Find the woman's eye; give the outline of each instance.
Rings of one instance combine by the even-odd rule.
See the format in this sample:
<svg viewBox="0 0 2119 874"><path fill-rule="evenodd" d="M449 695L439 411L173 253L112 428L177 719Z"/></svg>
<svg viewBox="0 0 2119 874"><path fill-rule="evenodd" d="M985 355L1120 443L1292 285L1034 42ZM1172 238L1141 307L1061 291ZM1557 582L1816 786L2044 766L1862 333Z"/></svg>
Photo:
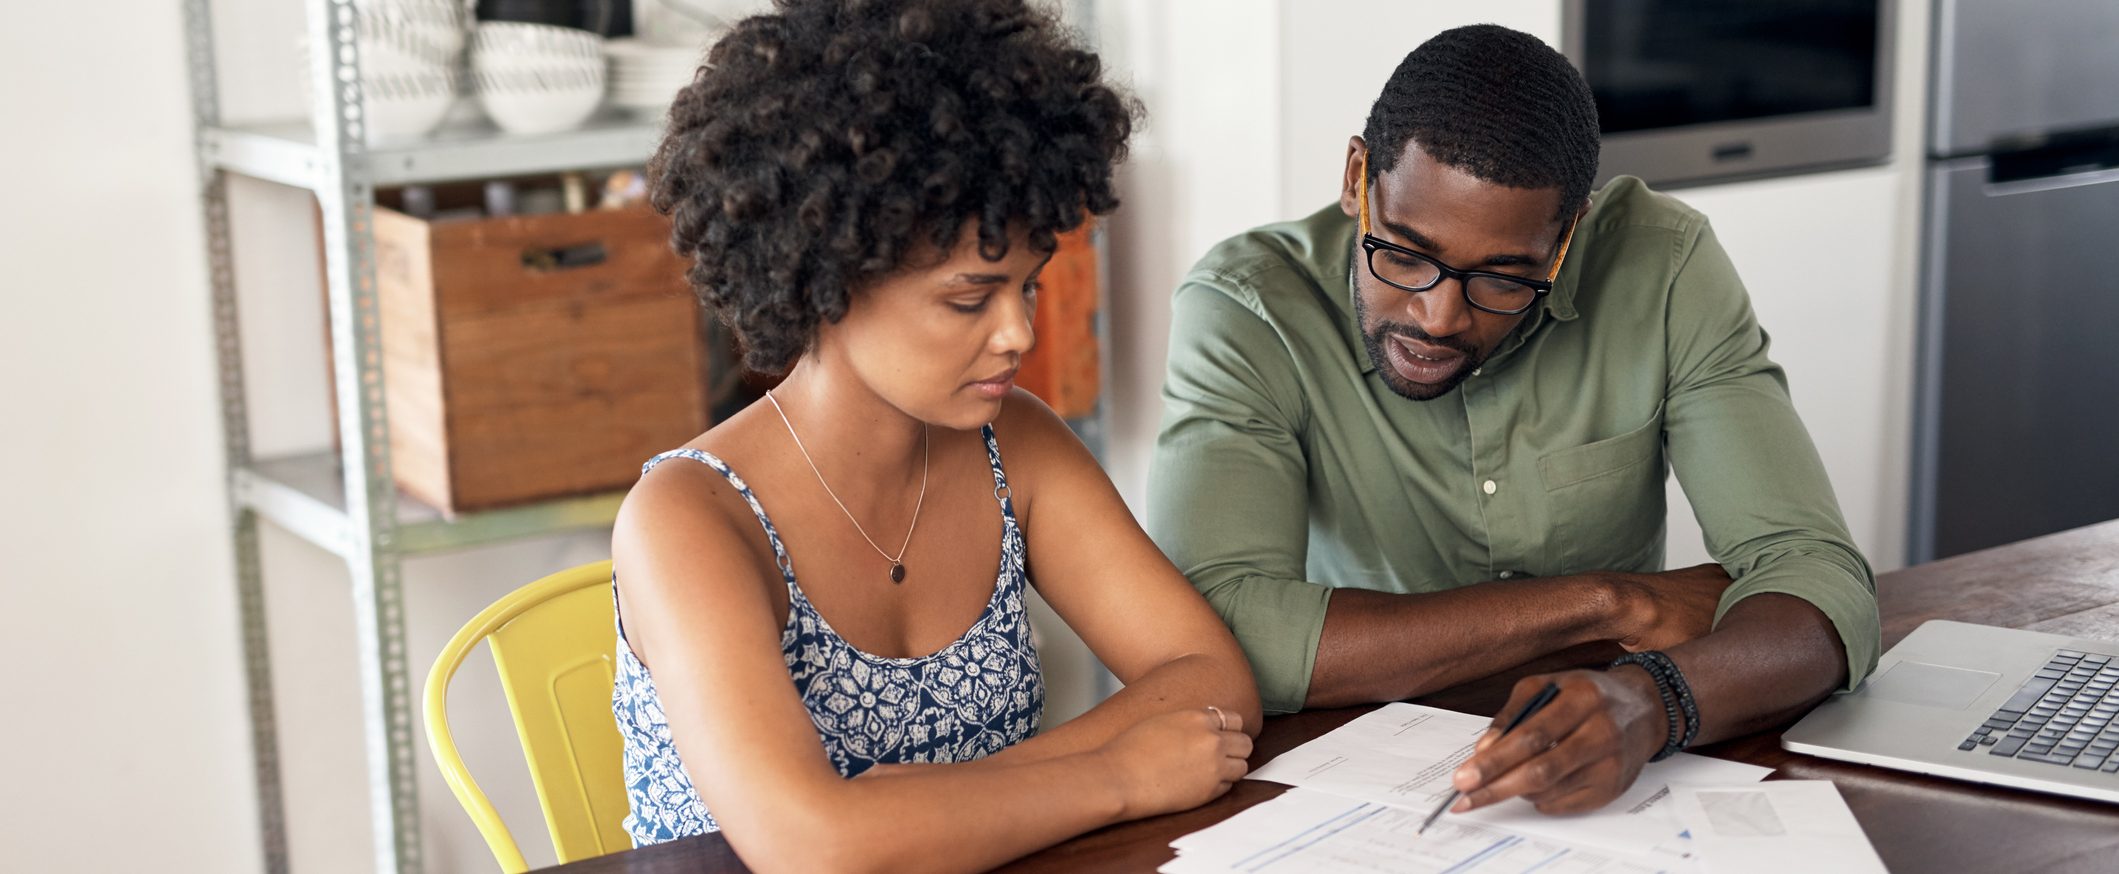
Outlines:
<svg viewBox="0 0 2119 874"><path fill-rule="evenodd" d="M949 303L950 308L960 313L968 315L982 313L987 307L991 297L984 297L974 302L953 302Z"/></svg>

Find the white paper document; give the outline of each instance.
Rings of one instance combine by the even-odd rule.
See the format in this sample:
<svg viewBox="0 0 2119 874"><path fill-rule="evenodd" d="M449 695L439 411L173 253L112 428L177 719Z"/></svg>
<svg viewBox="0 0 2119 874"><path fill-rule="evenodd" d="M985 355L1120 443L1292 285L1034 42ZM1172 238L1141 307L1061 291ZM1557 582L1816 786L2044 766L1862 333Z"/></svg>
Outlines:
<svg viewBox="0 0 2119 874"><path fill-rule="evenodd" d="M1606 851L1468 822L1439 822L1424 834L1416 833L1425 813L1299 788L1246 810L1214 826L1172 842L1180 855L1157 870L1166 874L1258 874L1324 874L1380 872L1479 874L1651 874L1668 869L1654 860L1632 859Z"/></svg>
<svg viewBox="0 0 2119 874"><path fill-rule="evenodd" d="M1744 874L1797 871L1807 874L1884 874L1886 869L1834 785L1828 781L1773 781L1752 786L1712 787L1672 786L1672 809L1687 826L1700 850L1704 870L1713 874Z"/></svg>
<svg viewBox="0 0 2119 874"><path fill-rule="evenodd" d="M1272 781L1376 803L1413 808L1422 818L1450 793L1452 771L1472 754L1473 744L1492 722L1488 718L1406 703L1393 702L1278 757L1247 776L1251 779ZM1769 769L1682 753L1666 761L1647 765L1630 789L1598 812L1573 816L1540 815L1528 801L1515 799L1465 814L1446 813L1436 822L1488 826L1626 854L1682 862L1693 857L1696 846L1684 836L1684 825L1667 802L1670 784L1737 785L1757 783L1770 773Z"/></svg>

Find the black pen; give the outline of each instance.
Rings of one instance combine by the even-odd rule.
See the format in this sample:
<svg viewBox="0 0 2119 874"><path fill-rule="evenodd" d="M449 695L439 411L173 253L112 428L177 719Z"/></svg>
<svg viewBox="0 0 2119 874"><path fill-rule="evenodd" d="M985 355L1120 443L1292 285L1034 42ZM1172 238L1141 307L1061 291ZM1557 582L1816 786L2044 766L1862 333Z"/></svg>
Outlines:
<svg viewBox="0 0 2119 874"><path fill-rule="evenodd" d="M1549 704L1559 691L1557 684L1547 683L1529 702L1502 730L1502 737L1512 731L1530 716ZM1453 789L1442 803L1431 813L1417 830L1415 834L1422 834L1446 810L1462 795L1461 790Z"/></svg>

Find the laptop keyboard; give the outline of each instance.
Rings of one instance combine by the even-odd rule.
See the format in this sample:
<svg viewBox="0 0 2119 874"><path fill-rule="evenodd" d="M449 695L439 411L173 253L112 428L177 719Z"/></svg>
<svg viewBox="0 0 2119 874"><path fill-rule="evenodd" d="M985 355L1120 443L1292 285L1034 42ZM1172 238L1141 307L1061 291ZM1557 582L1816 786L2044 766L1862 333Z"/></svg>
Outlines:
<svg viewBox="0 0 2119 874"><path fill-rule="evenodd" d="M2061 650L1959 746L1960 751L1984 750L1989 754L2107 773L2119 772L2119 703L2119 659L2108 655Z"/></svg>

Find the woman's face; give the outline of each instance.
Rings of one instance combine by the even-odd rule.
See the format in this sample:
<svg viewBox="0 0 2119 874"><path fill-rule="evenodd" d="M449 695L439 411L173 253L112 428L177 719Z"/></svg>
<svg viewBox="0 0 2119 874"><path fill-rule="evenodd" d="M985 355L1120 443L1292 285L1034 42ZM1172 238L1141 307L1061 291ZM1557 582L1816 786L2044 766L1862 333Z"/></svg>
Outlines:
<svg viewBox="0 0 2119 874"><path fill-rule="evenodd" d="M992 262L979 255L975 224L968 224L947 256L931 252L908 259L908 265L853 294L843 319L820 327L816 351L822 360L844 366L887 403L914 418L940 426L966 430L992 422L1012 387L1023 356L1034 344L1032 323L1036 274L1051 257L1028 246L1026 234L1015 234L1003 258Z"/></svg>

